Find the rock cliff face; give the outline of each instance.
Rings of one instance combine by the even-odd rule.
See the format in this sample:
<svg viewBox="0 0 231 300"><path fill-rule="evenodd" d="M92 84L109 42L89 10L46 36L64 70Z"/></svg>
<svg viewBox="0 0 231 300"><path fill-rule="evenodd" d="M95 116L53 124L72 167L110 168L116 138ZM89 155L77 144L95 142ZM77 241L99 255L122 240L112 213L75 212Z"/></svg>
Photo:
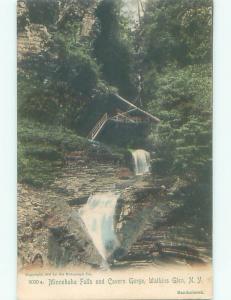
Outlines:
<svg viewBox="0 0 231 300"><path fill-rule="evenodd" d="M34 265L51 265L55 266L70 265L83 265L100 266L102 259L84 228L77 211L87 202L89 196L97 192L116 191L120 193L120 197L118 201L114 221L115 231L120 242L120 246L109 260L113 267L134 267L147 264L160 263L170 259L174 262L185 263L192 261L208 261L208 255L206 251L208 241L197 241L187 227L187 237L184 232L184 227L169 226L167 222L167 216L172 207L166 199L166 188L161 185L161 181L154 180L150 177L136 177L131 170L124 167L118 161L111 162L107 160L98 162L81 152L68 154L64 173L47 189L37 190L24 185L19 185L18 199L18 235L19 265L22 267Z"/></svg>
<svg viewBox="0 0 231 300"><path fill-rule="evenodd" d="M48 26L40 22L35 23L35 21L31 20L27 0L19 0L17 4L18 33L18 62L24 58L29 54L37 54L46 48L47 43L51 37ZM78 21L80 25L79 34L83 37L87 37L90 33L93 25L95 21L94 15L94 11L99 1L97 0L88 0L90 1L82 0L75 0L63 1L65 0L57 1L57 5L58 9L57 15L57 19L53 25L53 30L55 26L59 26L65 21L67 16L74 18Z"/></svg>
<svg viewBox="0 0 231 300"><path fill-rule="evenodd" d="M18 46L18 61L19 61L24 58L28 54L32 54L30 53L36 54L40 52L45 48L45 43L49 40L50 34L49 34L46 26L41 24L35 24L31 23L31 22L28 15L28 8L26 2L27 1L21 0L19 1L18 2L17 10L18 26L18 40L17 44Z"/></svg>

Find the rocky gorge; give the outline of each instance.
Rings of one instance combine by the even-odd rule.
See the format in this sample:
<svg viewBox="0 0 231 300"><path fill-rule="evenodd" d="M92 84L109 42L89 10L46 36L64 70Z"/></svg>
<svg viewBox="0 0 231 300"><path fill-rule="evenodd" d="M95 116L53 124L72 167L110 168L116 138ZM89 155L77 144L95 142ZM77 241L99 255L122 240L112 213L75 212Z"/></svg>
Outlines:
<svg viewBox="0 0 231 300"><path fill-rule="evenodd" d="M170 179L168 186L166 178L163 185L163 179L147 174L140 176L136 176L133 170L131 157L122 160L114 155L109 156L95 153L91 154L84 151L73 151L65 154L65 165L60 175L47 187L37 188L20 183L18 187L18 256L19 269L34 266L53 266L57 267L79 265L89 265L95 268L102 267L102 258L84 227L78 211L85 206L90 196L99 193L115 192L119 194L114 216L114 229L120 245L109 258L108 262L111 268L125 268L140 267L152 264L157 266L171 263L180 264L206 263L210 261L210 241L201 231L199 235L191 223L173 224L169 221L169 216L179 203L171 202L168 197L173 188L173 184Z"/></svg>

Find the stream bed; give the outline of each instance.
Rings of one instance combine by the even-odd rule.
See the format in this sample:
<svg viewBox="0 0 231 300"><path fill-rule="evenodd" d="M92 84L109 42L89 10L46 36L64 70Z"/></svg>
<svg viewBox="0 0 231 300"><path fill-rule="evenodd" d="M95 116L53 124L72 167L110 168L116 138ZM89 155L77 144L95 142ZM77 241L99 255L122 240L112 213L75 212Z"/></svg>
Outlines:
<svg viewBox="0 0 231 300"><path fill-rule="evenodd" d="M19 185L18 192L18 234L19 268L34 265L47 266L86 265L97 268L102 266L102 261L107 261L111 268L135 268L153 264L157 266L169 264L180 264L207 263L210 259L209 247L210 241L204 237L198 238L199 234L195 233L192 224L168 225L167 216L174 206L166 197L166 189L163 185L161 180L149 175L149 168L145 165L142 176L137 176L134 172L118 163L94 161L86 157L81 153L73 153L68 158L63 174L49 188L37 189L24 185ZM144 157L148 161L146 153Z"/></svg>

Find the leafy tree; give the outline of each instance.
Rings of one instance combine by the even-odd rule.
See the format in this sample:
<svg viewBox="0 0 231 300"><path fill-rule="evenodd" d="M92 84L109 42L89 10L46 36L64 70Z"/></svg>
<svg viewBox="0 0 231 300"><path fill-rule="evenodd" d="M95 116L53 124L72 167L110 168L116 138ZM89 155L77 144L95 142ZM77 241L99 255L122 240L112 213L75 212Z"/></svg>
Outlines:
<svg viewBox="0 0 231 300"><path fill-rule="evenodd" d="M179 182L172 196L172 200L182 200L184 204L182 208L178 209L175 221L190 218L198 225L211 230L211 214L212 204L211 199L212 149L212 105L211 101L212 81L211 52L212 46L212 4L210 0L187 1L179 0L169 1L149 0L147 4L142 26L143 34L143 61L144 77L142 97L147 109L160 118L161 122L157 129L152 130L151 138L156 148L156 158L153 163L153 173L169 177Z"/></svg>
<svg viewBox="0 0 231 300"><path fill-rule="evenodd" d="M80 19L66 18L62 17L62 22L53 22L50 31L50 38L45 48L37 55L32 54L27 56L24 60L19 63L18 90L19 116L28 117L44 122L53 122L60 123L69 127L75 127L79 117L81 109L89 103L98 92L100 84L101 76L98 65L92 56L90 43L82 38L80 33L81 25ZM44 7L50 8L44 2ZM59 10L58 15L63 14ZM64 14L67 15L67 10Z"/></svg>
<svg viewBox="0 0 231 300"><path fill-rule="evenodd" d="M57 21L58 17L58 1L52 0L37 0L39 1L33 0L28 0L26 1L29 13L29 18L31 22L37 24L41 24L47 26L54 24Z"/></svg>
<svg viewBox="0 0 231 300"><path fill-rule="evenodd" d="M95 11L96 20L93 32L87 37L81 37L82 22L90 7L94 7L94 0L69 0L51 1L45 0L37 1L27 0L28 12L24 13L19 21L19 31L24 29L28 22L47 25L50 36L49 42L41 53L27 56L19 65L18 90L18 103L19 115L46 123L53 123L75 128L81 123L85 124L85 117L90 115L88 124L93 126L105 107L110 108L108 102L110 90L119 91L122 95L133 98L140 88L139 94L146 109L161 119L160 125L151 131L150 140L156 149L156 157L153 163L153 173L166 178L173 178L177 187L172 194L172 200L176 201L181 200L185 205L177 211L179 220L190 218L194 223L209 229L211 212L211 175L212 107L211 103L212 77L211 57L212 53L212 0L147 0L144 15L141 20L141 27L132 27L127 16L121 13L122 0L100 0ZM54 152L53 147L45 150L47 155ZM40 155L43 149L39 152L33 148L33 155ZM90 129L82 128L85 133ZM27 164L25 159L22 164Z"/></svg>
<svg viewBox="0 0 231 300"><path fill-rule="evenodd" d="M130 46L130 42L127 33L128 28L125 24L124 19L120 14L121 1L104 0L99 3L95 13L97 20L96 36L94 44L94 53L98 61L102 66L102 70L105 80L107 80L109 84L114 85L119 88L119 89L122 94L127 96L134 95L134 87L132 77L132 54Z"/></svg>
<svg viewBox="0 0 231 300"><path fill-rule="evenodd" d="M146 62L149 64L151 60L160 68L171 62L176 62L181 66L192 64L209 63L211 60L212 38L212 1L208 0L198 0L194 1L188 0L175 0L171 1L167 0L148 0L146 6L146 12L143 22L143 26L145 38L146 50Z"/></svg>
<svg viewBox="0 0 231 300"><path fill-rule="evenodd" d="M196 211L200 208L200 216L197 217L201 220L207 221L206 225L210 224L210 220L201 217L203 213L207 215L209 208L211 212L211 189L212 133L212 128L211 124L212 120L211 95L212 86L211 77L211 67L208 65L193 65L180 69L176 67L168 67L156 75L152 78L155 83L155 89L150 89L149 94L152 98L148 105L149 110L154 114L160 116L161 122L158 128L152 131L152 139L156 149L156 158L153 163L153 172L161 175L179 178L185 182L184 188L183 199L186 207L191 207L190 210L185 210L185 214L196 215ZM151 77L147 76L146 89L152 86L151 82ZM208 193L200 193L198 189L205 188ZM207 202L207 208L203 203Z"/></svg>

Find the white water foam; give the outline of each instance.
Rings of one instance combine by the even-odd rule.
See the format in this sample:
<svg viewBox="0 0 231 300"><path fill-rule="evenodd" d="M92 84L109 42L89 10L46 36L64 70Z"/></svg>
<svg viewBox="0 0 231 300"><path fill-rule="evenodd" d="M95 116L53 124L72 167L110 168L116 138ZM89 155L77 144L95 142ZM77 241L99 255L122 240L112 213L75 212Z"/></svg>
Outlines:
<svg viewBox="0 0 231 300"><path fill-rule="evenodd" d="M140 149L136 150L135 149L132 153L133 158L135 166L135 174L138 175L142 175L150 173L150 153L144 150Z"/></svg>
<svg viewBox="0 0 231 300"><path fill-rule="evenodd" d="M93 242L95 247L104 260L107 261L107 259L114 251L119 245L114 229L114 218L115 210L117 202L119 195L115 193L109 192L104 192L102 193L97 193L89 197L88 201L83 208L79 209L79 214L85 226L87 231Z"/></svg>

